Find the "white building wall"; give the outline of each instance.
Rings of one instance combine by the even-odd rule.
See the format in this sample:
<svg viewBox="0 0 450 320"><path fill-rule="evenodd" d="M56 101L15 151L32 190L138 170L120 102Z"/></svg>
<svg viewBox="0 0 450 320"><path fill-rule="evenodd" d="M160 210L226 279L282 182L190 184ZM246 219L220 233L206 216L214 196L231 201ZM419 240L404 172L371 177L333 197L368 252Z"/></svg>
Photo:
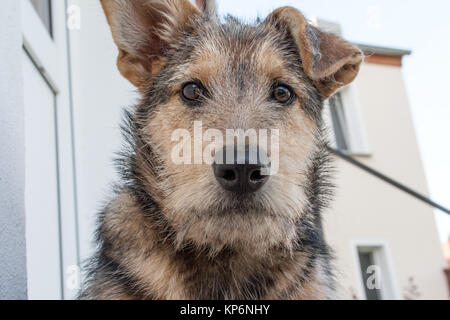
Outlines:
<svg viewBox="0 0 450 320"><path fill-rule="evenodd" d="M83 261L92 254L96 215L108 199L111 183L117 178L113 161L115 152L119 152L122 140L119 128L123 107L134 105L136 98L135 89L119 73L116 67L117 50L115 46L99 1L85 0L69 1L69 5L78 5L81 10L81 29L70 30L70 49L72 72L73 115L74 119L76 172L78 207L79 233L81 258Z"/></svg>
<svg viewBox="0 0 450 320"><path fill-rule="evenodd" d="M21 69L22 40L20 18L20 3L16 0L3 0L0 12L0 141L0 299L27 299L26 258L25 227L25 206L24 202L25 178L25 142L23 92L23 85Z"/></svg>

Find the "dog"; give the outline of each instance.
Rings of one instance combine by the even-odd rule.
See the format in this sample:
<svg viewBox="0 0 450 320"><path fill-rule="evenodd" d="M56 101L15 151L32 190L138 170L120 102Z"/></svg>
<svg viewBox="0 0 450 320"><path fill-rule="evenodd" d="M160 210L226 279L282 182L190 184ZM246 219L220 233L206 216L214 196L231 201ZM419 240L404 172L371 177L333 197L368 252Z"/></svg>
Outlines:
<svg viewBox="0 0 450 320"><path fill-rule="evenodd" d="M100 0L119 52L117 68L138 90L140 97L139 105L126 111L123 129L128 146L117 161L122 180L109 203L99 215L97 236L98 250L90 262L87 279L80 299L246 299L334 299L336 290L332 264L332 253L323 236L320 215L332 196L332 168L322 116L323 102L341 87L352 82L358 73L363 57L359 49L335 35L324 32L309 23L296 8L280 7L263 20L247 25L233 17L219 18L213 1L163 0ZM224 132L229 129L277 130L279 160L277 174L263 175L260 170L266 166L258 160L251 166L248 161L218 164L216 155L213 163L175 164L172 157L175 144L172 133L180 128L193 135L195 121L201 121L203 128ZM273 163L274 152L265 150L267 158Z"/></svg>

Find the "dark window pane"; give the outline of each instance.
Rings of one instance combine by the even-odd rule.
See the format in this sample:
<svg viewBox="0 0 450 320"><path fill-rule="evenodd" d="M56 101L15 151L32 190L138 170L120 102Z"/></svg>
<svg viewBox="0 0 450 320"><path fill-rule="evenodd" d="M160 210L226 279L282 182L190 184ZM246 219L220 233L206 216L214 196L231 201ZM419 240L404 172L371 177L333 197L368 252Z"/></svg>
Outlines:
<svg viewBox="0 0 450 320"><path fill-rule="evenodd" d="M348 151L349 147L347 139L347 124L346 122L344 108L341 95L337 93L329 99L330 111L336 140L336 144L338 149L344 151Z"/></svg>
<svg viewBox="0 0 450 320"><path fill-rule="evenodd" d="M51 0L30 0L37 13L51 36L53 35L52 24L52 17Z"/></svg>
<svg viewBox="0 0 450 320"><path fill-rule="evenodd" d="M369 267L373 265L374 265L374 263L373 252L360 252L362 251L358 252L363 282L367 300L381 300L381 293L379 289L373 288L368 288L368 278L372 275L367 272Z"/></svg>

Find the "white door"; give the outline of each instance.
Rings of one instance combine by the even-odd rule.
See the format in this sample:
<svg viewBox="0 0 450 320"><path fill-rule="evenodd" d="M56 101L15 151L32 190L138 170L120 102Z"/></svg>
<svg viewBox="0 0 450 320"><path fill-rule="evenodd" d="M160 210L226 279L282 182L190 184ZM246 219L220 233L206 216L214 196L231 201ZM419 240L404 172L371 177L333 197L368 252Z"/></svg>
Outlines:
<svg viewBox="0 0 450 320"><path fill-rule="evenodd" d="M78 264L76 200L73 161L71 110L69 79L69 62L67 52L67 35L65 25L65 0L21 0L23 43L22 65L25 113L25 162L26 168L25 183L26 232L28 295L29 299L53 299L72 298L76 293L77 288L73 286L74 281L66 282L66 272Z"/></svg>
<svg viewBox="0 0 450 320"><path fill-rule="evenodd" d="M61 299L61 254L58 188L55 118L55 95L45 81L39 71L25 53L23 53L25 120L25 130L26 148L25 152L26 184L25 192L26 206L27 271L28 281L28 295L30 299L36 298L41 299Z"/></svg>

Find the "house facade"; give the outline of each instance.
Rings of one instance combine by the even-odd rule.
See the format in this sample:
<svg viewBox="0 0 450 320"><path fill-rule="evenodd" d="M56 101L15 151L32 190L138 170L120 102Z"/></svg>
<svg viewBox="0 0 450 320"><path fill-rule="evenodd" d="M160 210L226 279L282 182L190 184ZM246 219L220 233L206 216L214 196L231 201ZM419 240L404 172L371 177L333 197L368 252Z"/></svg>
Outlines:
<svg viewBox="0 0 450 320"><path fill-rule="evenodd" d="M98 0L3 0L0 16L0 60L8 62L0 64L0 265L0 299L72 299L80 288L81 265L94 251L93 238L96 214L108 198L110 185L118 179L113 162L114 153L120 149L122 142L119 126L123 107L132 105L137 99L135 89L120 75L115 66L117 53ZM363 299L448 299L448 291L444 271L446 264L439 242L431 208L348 163L337 159L336 198L325 214L325 236L335 251L339 297ZM406 51L366 46L359 46L369 55L356 82L328 101L325 113L334 147L343 151L369 166L427 195L426 183L402 78L401 60Z"/></svg>
<svg viewBox="0 0 450 320"><path fill-rule="evenodd" d="M343 160L337 158L336 198L325 217L325 235L335 251L338 282L342 297L364 299L447 299L449 293L444 272L447 265L442 252L434 219L433 208L408 194ZM344 129L343 137L336 139L336 146L360 162L428 197L427 185L412 121L411 112L402 77L402 57L406 51L359 45L367 55L358 77L354 83L340 93L344 104L341 125ZM378 274L379 290L367 290L367 285L376 282L372 277ZM338 126L331 124L336 134ZM347 143L338 142L341 138ZM372 264L378 268L371 269Z"/></svg>

